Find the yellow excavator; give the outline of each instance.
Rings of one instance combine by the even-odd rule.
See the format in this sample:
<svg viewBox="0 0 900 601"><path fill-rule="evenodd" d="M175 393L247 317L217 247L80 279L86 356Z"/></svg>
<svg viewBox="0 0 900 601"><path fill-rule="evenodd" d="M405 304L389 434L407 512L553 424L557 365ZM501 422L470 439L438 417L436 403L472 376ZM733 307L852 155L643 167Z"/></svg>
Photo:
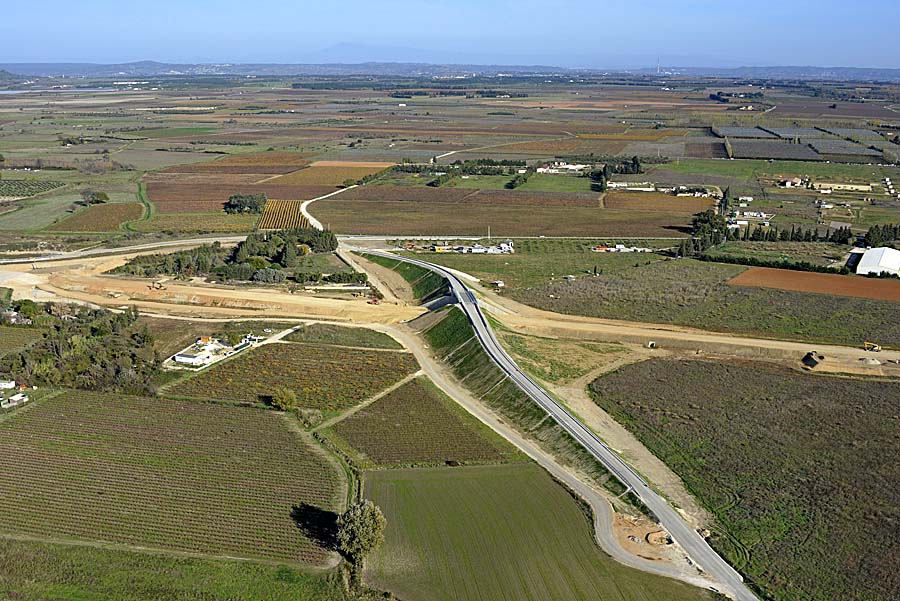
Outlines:
<svg viewBox="0 0 900 601"><path fill-rule="evenodd" d="M865 351L875 352L879 352L882 350L880 345L869 341L865 341L863 347Z"/></svg>

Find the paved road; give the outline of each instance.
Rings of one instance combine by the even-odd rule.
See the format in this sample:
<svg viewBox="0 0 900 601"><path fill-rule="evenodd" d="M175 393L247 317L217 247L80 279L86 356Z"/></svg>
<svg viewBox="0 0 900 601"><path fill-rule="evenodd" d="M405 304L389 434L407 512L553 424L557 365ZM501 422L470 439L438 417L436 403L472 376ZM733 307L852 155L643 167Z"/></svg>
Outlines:
<svg viewBox="0 0 900 601"><path fill-rule="evenodd" d="M659 495L648 484L637 472L541 387L522 371L497 341L489 324L480 310L474 293L452 272L434 264L381 251L365 251L371 254L405 261L433 271L446 278L461 308L470 320L480 341L491 358L515 383L624 484L629 487L656 516L660 523L682 547L691 559L719 584L718 590L740 601L758 601L756 597L743 582L742 577L708 545L706 541Z"/></svg>

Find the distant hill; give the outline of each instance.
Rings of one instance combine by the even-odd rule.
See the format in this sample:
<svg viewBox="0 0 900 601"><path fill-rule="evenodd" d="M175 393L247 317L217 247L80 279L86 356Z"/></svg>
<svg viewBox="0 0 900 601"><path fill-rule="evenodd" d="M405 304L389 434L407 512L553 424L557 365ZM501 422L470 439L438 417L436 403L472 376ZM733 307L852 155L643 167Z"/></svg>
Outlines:
<svg viewBox="0 0 900 601"><path fill-rule="evenodd" d="M13 74L6 70L0 69L0 81L18 81L22 79L22 76Z"/></svg>

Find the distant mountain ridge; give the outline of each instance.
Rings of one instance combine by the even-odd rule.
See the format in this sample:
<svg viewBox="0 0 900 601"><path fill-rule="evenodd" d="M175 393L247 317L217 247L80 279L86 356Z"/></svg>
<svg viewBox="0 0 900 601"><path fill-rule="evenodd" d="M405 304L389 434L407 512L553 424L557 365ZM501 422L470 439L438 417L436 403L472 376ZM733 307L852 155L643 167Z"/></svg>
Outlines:
<svg viewBox="0 0 900 601"><path fill-rule="evenodd" d="M492 75L506 74L515 75L546 74L567 75L613 73L627 73L651 76L657 73L657 67L629 69L572 68L543 65L442 64L407 62L367 62L288 64L272 63L211 63L187 64L141 61L119 64L71 63L0 63L0 80L12 80L27 77L74 77L119 78L178 76L328 76L355 75L417 76ZM863 81L900 81L900 69L855 67L776 66L715 68L701 67L664 67L659 74L664 77L681 76L764 79Z"/></svg>

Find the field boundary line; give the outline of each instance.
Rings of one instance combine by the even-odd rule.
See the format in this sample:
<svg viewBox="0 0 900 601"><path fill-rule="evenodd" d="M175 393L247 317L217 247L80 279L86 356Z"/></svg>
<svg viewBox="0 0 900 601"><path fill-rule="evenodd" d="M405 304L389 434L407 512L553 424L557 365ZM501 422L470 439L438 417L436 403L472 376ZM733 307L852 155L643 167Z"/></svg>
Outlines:
<svg viewBox="0 0 900 601"><path fill-rule="evenodd" d="M398 389L416 379L426 374L420 366L420 369L385 389L379 392L344 412L320 424L311 430L313 432L319 432L336 424L351 416Z"/></svg>
<svg viewBox="0 0 900 601"><path fill-rule="evenodd" d="M303 201L300 207L301 214L307 219L311 227L320 231L325 229L320 221L313 217L308 210L308 206L314 202L328 198L339 194L345 191L359 187L355 183L354 185L343 188L322 196L308 200Z"/></svg>

